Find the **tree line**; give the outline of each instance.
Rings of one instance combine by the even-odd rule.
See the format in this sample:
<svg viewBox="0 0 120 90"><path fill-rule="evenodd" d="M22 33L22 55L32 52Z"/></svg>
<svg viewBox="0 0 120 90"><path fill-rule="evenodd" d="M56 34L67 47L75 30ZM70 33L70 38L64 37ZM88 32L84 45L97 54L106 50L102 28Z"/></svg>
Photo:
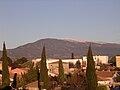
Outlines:
<svg viewBox="0 0 120 90"><path fill-rule="evenodd" d="M3 89L9 90L5 88L10 88L11 86L11 90L13 88L17 88L17 84L21 82L20 81L22 82L21 87L22 85L23 89L27 88L25 86L27 82L27 78L30 79L30 78L32 79L31 82L37 80L38 80L38 88L39 90L43 89L52 90L49 88L54 88L52 87L53 83L53 80L55 83L55 81L60 85L62 90L98 90L97 77L95 69L95 64L93 58L91 47L90 45L88 51L87 56L87 65L86 74L82 71L79 65L80 61L79 63L78 61L76 65L77 69L74 73L75 74L68 73L70 74L65 75L64 73L63 64L61 58L59 61L59 73L58 77L51 77L48 75L48 71L46 63L46 53L45 46L43 46L41 57L41 61L38 66L34 70L32 66L31 68L28 72L28 73L22 76L21 80L18 81L17 78L17 74L14 75L12 83L10 87L10 76L8 68L8 59L6 47L4 42L3 44L3 48L2 59L2 89L5 90ZM72 54L72 58L74 58L73 56Z"/></svg>

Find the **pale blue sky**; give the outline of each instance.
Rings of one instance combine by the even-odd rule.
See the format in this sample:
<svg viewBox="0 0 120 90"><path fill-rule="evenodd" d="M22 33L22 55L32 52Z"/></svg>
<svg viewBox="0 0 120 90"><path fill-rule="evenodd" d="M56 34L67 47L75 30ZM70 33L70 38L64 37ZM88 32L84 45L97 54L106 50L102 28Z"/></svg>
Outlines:
<svg viewBox="0 0 120 90"><path fill-rule="evenodd" d="M111 42L120 43L120 0L0 0L0 41L1 45L0 50L2 47L2 42L6 40L7 48L14 48L18 46L44 38L71 38L81 40L89 40L96 41Z"/></svg>

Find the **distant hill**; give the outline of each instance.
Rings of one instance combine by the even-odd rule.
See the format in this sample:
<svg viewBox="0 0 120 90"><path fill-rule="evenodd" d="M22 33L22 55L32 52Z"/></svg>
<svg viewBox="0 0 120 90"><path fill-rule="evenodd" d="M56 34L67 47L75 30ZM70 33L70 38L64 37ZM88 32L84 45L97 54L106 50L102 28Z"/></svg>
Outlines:
<svg viewBox="0 0 120 90"><path fill-rule="evenodd" d="M13 59L21 57L25 57L29 59L30 60L34 58L36 58L41 57L41 53L43 45L47 46L46 47L46 52L47 58L71 58L71 53L74 53L75 57L78 58L83 57L81 56L87 55L87 51L90 44L91 44L94 56L95 55L109 55L107 56L111 57L117 54L120 54L120 44L108 43L94 42L86 41L82 41L67 39L56 39L49 38L45 39L42 39L35 42L26 44L27 45L20 46L16 48L12 49L9 49L8 52L9 57ZM0 50L0 54L1 56L1 52Z"/></svg>

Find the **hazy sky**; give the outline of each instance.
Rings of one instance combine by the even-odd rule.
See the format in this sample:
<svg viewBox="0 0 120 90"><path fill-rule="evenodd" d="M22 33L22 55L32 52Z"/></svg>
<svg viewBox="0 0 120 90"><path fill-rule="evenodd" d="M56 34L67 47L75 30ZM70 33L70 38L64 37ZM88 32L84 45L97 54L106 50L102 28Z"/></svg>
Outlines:
<svg viewBox="0 0 120 90"><path fill-rule="evenodd" d="M4 40L5 42L6 40L7 48L14 48L18 46L44 38L71 38L81 40L89 40L96 41L111 42L120 43L120 0L0 0L0 41L1 45L0 49L2 48L2 44Z"/></svg>

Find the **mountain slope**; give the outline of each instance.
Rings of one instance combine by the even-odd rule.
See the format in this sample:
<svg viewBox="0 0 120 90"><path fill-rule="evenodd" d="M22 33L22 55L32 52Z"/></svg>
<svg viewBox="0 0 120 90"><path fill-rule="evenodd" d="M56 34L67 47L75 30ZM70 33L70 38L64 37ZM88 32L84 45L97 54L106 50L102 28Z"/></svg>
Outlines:
<svg viewBox="0 0 120 90"><path fill-rule="evenodd" d="M74 53L75 56L79 58L80 57L87 54L88 46L91 44L94 56L95 55L107 55L111 57L117 54L120 54L120 44L106 43L91 42L85 41L79 42L81 41L67 40L57 39L53 39L47 38L49 39L42 39L37 41L33 43L31 43L18 47L14 49L10 49L8 50L8 54L11 58L16 59L14 58L25 57L31 60L31 59L35 58L40 57L42 48L44 44L46 47L46 51L48 59L49 58L69 58L71 57L71 53ZM1 56L1 51L0 54Z"/></svg>

